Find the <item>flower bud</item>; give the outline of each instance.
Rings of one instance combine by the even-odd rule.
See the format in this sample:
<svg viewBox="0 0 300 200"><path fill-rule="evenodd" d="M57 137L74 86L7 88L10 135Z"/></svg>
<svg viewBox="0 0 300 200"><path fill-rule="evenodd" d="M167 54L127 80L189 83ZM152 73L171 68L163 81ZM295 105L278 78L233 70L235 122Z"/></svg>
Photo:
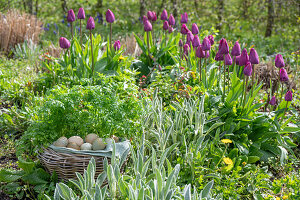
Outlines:
<svg viewBox="0 0 300 200"><path fill-rule="evenodd" d="M181 29L181 34L186 35L189 31L189 30L185 24L182 24Z"/></svg>
<svg viewBox="0 0 300 200"><path fill-rule="evenodd" d="M91 30L95 28L95 25L93 17L89 17L89 20L88 18L86 29Z"/></svg>
<svg viewBox="0 0 300 200"><path fill-rule="evenodd" d="M59 42L61 48L64 49L68 49L70 47L70 43L69 40L63 37L60 37Z"/></svg>
<svg viewBox="0 0 300 200"><path fill-rule="evenodd" d="M245 76L251 76L252 74L252 66L250 62L247 62L246 66L244 68L243 72Z"/></svg>
<svg viewBox="0 0 300 200"><path fill-rule="evenodd" d="M148 20L152 21L153 17L153 15L152 11L148 11L147 14L147 16Z"/></svg>
<svg viewBox="0 0 300 200"><path fill-rule="evenodd" d="M168 31L169 25L168 21L164 21L163 25L163 29L166 31L167 29Z"/></svg>
<svg viewBox="0 0 300 200"><path fill-rule="evenodd" d="M185 13L181 15L181 21L180 21L182 24L186 24L188 21L188 16L186 12Z"/></svg>
<svg viewBox="0 0 300 200"><path fill-rule="evenodd" d="M239 65L240 56L236 56L235 59L236 65Z"/></svg>
<svg viewBox="0 0 300 200"><path fill-rule="evenodd" d="M280 81L285 82L287 82L289 79L288 75L285 69L284 68L280 68L279 74L280 76Z"/></svg>
<svg viewBox="0 0 300 200"><path fill-rule="evenodd" d="M275 105L276 103L276 97L274 95L269 102L270 105Z"/></svg>
<svg viewBox="0 0 300 200"><path fill-rule="evenodd" d="M241 50L240 45L238 41L236 41L232 49L231 54L233 56L240 56L241 54Z"/></svg>
<svg viewBox="0 0 300 200"><path fill-rule="evenodd" d="M175 24L175 19L172 14L170 14L169 21L168 21L170 26L174 26Z"/></svg>
<svg viewBox="0 0 300 200"><path fill-rule="evenodd" d="M183 46L183 42L180 38L179 42L179 46L182 47Z"/></svg>
<svg viewBox="0 0 300 200"><path fill-rule="evenodd" d="M249 58L246 48L244 48L239 59L239 64L240 66L244 66L248 63L246 62L249 62Z"/></svg>
<svg viewBox="0 0 300 200"><path fill-rule="evenodd" d="M232 59L229 53L225 55L225 65L232 65Z"/></svg>
<svg viewBox="0 0 300 200"><path fill-rule="evenodd" d="M106 13L106 21L109 23L113 23L115 21L115 17L113 13L109 8Z"/></svg>
<svg viewBox="0 0 300 200"><path fill-rule="evenodd" d="M115 51L119 50L121 47L120 41L118 40L114 43L114 47Z"/></svg>
<svg viewBox="0 0 300 200"><path fill-rule="evenodd" d="M223 61L224 59L223 55L218 52L217 53L215 57L215 60L218 61Z"/></svg>
<svg viewBox="0 0 300 200"><path fill-rule="evenodd" d="M157 17L156 12L152 11L152 20L153 22L157 21Z"/></svg>
<svg viewBox="0 0 300 200"><path fill-rule="evenodd" d="M209 35L208 38L210 41L211 47L214 43L214 39L213 35Z"/></svg>
<svg viewBox="0 0 300 200"><path fill-rule="evenodd" d="M283 58L281 54L277 54L275 58L275 65L277 68L281 68L285 66L285 64Z"/></svg>
<svg viewBox="0 0 300 200"><path fill-rule="evenodd" d="M201 45L199 45L196 51L196 56L199 58L205 58L205 53L202 48Z"/></svg>
<svg viewBox="0 0 300 200"><path fill-rule="evenodd" d="M211 45L209 40L208 37L205 37L203 40L202 45L202 49L205 51L209 51L211 49Z"/></svg>
<svg viewBox="0 0 300 200"><path fill-rule="evenodd" d="M285 100L288 101L292 101L292 92L290 91L288 91L285 96Z"/></svg>
<svg viewBox="0 0 300 200"><path fill-rule="evenodd" d="M164 9L161 15L161 20L165 20L164 21L168 20L168 15L166 10Z"/></svg>
<svg viewBox="0 0 300 200"><path fill-rule="evenodd" d="M195 35L192 41L192 46L194 47L198 47L200 45L200 41L198 35Z"/></svg>
<svg viewBox="0 0 300 200"><path fill-rule="evenodd" d="M197 35L199 32L198 26L194 23L192 25L192 33L195 35Z"/></svg>
<svg viewBox="0 0 300 200"><path fill-rule="evenodd" d="M222 38L220 41L219 48L219 53L223 55L230 53L229 52L229 47L227 43L226 39Z"/></svg>
<svg viewBox="0 0 300 200"><path fill-rule="evenodd" d="M169 26L168 31L170 33L174 32L172 31L174 30L172 26Z"/></svg>
<svg viewBox="0 0 300 200"><path fill-rule="evenodd" d="M83 8L79 8L79 10L77 16L78 19L85 19L85 13Z"/></svg>
<svg viewBox="0 0 300 200"><path fill-rule="evenodd" d="M190 30L187 34L187 38L186 41L187 39L186 43L189 43L193 41L194 37L194 36Z"/></svg>
<svg viewBox="0 0 300 200"><path fill-rule="evenodd" d="M152 31L152 24L148 21L150 20L146 20L145 22L144 20L144 30L147 32Z"/></svg>
<svg viewBox="0 0 300 200"><path fill-rule="evenodd" d="M73 10L74 9L70 9L68 12L67 19L68 22L74 22L75 20L75 14Z"/></svg>
<svg viewBox="0 0 300 200"><path fill-rule="evenodd" d="M250 60L251 64L259 64L259 58L257 53L255 49L253 48L251 48L250 51L249 58L249 62Z"/></svg>
<svg viewBox="0 0 300 200"><path fill-rule="evenodd" d="M187 55L188 55L190 48L188 44L185 44L183 47L184 50L184 54Z"/></svg>

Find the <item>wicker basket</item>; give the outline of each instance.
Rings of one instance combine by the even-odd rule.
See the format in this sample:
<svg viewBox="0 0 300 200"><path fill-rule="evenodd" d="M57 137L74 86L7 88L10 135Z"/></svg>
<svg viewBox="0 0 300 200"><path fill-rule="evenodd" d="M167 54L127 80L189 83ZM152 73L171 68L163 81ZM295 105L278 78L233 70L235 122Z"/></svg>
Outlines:
<svg viewBox="0 0 300 200"><path fill-rule="evenodd" d="M93 157L94 157L96 165L95 179L96 178L97 178L99 174L103 172L104 170L104 161L105 157L101 156L95 156L82 154L64 153L59 152L52 150L54 149L49 148L45 149L44 147L42 154L41 152L38 156L40 160L42 165L46 168L48 172L52 174L54 170L57 173L59 180L77 179L75 172L78 172L83 175L84 171L87 167L92 156ZM126 164L127 160L126 160L121 168L121 172L123 172L125 164ZM108 156L107 158L109 165L111 161L111 160ZM106 181L103 183L105 184L108 182Z"/></svg>

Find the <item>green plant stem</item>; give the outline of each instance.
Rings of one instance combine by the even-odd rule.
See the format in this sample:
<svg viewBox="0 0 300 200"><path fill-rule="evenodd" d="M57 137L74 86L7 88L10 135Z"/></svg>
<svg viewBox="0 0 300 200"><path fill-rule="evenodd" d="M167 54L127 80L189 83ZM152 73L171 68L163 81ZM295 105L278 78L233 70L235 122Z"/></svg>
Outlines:
<svg viewBox="0 0 300 200"><path fill-rule="evenodd" d="M251 94L252 97L253 95L254 86L255 72L255 66L253 63L253 68L252 81Z"/></svg>
<svg viewBox="0 0 300 200"><path fill-rule="evenodd" d="M207 56L207 51L205 51L205 78L207 74L207 61L206 54Z"/></svg>
<svg viewBox="0 0 300 200"><path fill-rule="evenodd" d="M82 23L81 22L82 20L80 18L80 43L82 49Z"/></svg>
<svg viewBox="0 0 300 200"><path fill-rule="evenodd" d="M73 22L70 23L71 27L70 25L72 38L73 41Z"/></svg>
<svg viewBox="0 0 300 200"><path fill-rule="evenodd" d="M283 93L283 82L281 82L281 94L280 101L282 101Z"/></svg>
<svg viewBox="0 0 300 200"><path fill-rule="evenodd" d="M243 110L244 109L246 98L247 88L248 82L248 78L250 77L246 76L246 80L244 94L243 106Z"/></svg>
<svg viewBox="0 0 300 200"><path fill-rule="evenodd" d="M92 34L92 30L90 30L90 36L91 44L91 48L92 62L92 83L94 83L94 64L93 51L93 47Z"/></svg>
<svg viewBox="0 0 300 200"><path fill-rule="evenodd" d="M201 65L201 58L199 58L199 74L200 72L199 82L200 84L202 77L202 75L201 70L202 72Z"/></svg>
<svg viewBox="0 0 300 200"><path fill-rule="evenodd" d="M111 47L112 37L112 23L110 23L110 36L109 47L111 51L112 45Z"/></svg>
<svg viewBox="0 0 300 200"><path fill-rule="evenodd" d="M223 74L224 76L223 89L223 103L225 100L225 82L226 76L225 67L226 69L225 60L225 55L224 58L224 70Z"/></svg>
<svg viewBox="0 0 300 200"><path fill-rule="evenodd" d="M287 109L289 101L287 101L284 113L280 121L281 122L284 120Z"/></svg>
<svg viewBox="0 0 300 200"><path fill-rule="evenodd" d="M243 89L242 93L241 104L240 104L242 107L243 103L244 96L245 90L245 77L243 77Z"/></svg>
<svg viewBox="0 0 300 200"><path fill-rule="evenodd" d="M234 56L233 70L236 72L237 75L236 64L236 56Z"/></svg>
<svg viewBox="0 0 300 200"><path fill-rule="evenodd" d="M149 40L150 40L149 36L149 32L147 32L147 41L148 51L149 63L149 65L151 60L150 53L150 44Z"/></svg>

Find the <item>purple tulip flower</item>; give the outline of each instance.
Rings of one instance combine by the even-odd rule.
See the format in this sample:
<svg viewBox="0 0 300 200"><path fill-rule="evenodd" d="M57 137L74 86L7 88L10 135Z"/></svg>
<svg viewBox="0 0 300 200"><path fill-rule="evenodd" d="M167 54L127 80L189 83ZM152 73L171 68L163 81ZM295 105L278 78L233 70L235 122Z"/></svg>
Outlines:
<svg viewBox="0 0 300 200"><path fill-rule="evenodd" d="M286 95L285 96L285 100L288 101L292 101L292 92L291 91L287 91Z"/></svg>
<svg viewBox="0 0 300 200"><path fill-rule="evenodd" d="M259 64L259 58L257 53L255 49L253 48L251 48L250 51L249 58L249 62L250 60L251 64Z"/></svg>
<svg viewBox="0 0 300 200"><path fill-rule="evenodd" d="M277 68L281 68L285 66L285 64L283 58L281 54L277 54L275 58L275 65Z"/></svg>
<svg viewBox="0 0 300 200"><path fill-rule="evenodd" d="M246 62L249 62L249 58L246 48L244 48L239 59L239 64L240 66L244 66L248 63Z"/></svg>
<svg viewBox="0 0 300 200"><path fill-rule="evenodd" d="M166 10L164 9L161 15L161 20L165 21L168 20L168 15Z"/></svg>
<svg viewBox="0 0 300 200"><path fill-rule="evenodd" d="M289 79L288 75L285 69L284 68L280 68L279 74L280 76L280 81L285 82L287 82Z"/></svg>
<svg viewBox="0 0 300 200"><path fill-rule="evenodd" d="M218 61L223 61L224 60L224 56L218 52L217 53L215 57L215 60Z"/></svg>
<svg viewBox="0 0 300 200"><path fill-rule="evenodd" d="M85 19L85 12L83 8L79 8L79 10L77 16L78 19Z"/></svg>
<svg viewBox="0 0 300 200"><path fill-rule="evenodd" d="M232 65L233 61L232 63L232 59L229 53L225 55L225 65Z"/></svg>
<svg viewBox="0 0 300 200"><path fill-rule="evenodd" d="M91 30L95 28L95 25L93 17L89 17L89 20L88 18L86 29Z"/></svg>
<svg viewBox="0 0 300 200"><path fill-rule="evenodd" d="M199 58L205 58L205 53L202 48L201 45L199 45L196 51L196 56Z"/></svg>
<svg viewBox="0 0 300 200"><path fill-rule="evenodd" d="M219 48L219 53L223 55L230 53L229 52L229 47L227 43L226 39L222 38L220 41Z"/></svg>
<svg viewBox="0 0 300 200"><path fill-rule="evenodd" d="M68 22L74 22L75 20L75 14L73 10L74 9L70 9L68 12L67 19Z"/></svg>
<svg viewBox="0 0 300 200"><path fill-rule="evenodd" d="M168 31L169 25L168 21L164 21L163 25L163 29L166 31L167 29Z"/></svg>
<svg viewBox="0 0 300 200"><path fill-rule="evenodd" d="M179 42L179 46L182 47L183 46L183 42L180 38Z"/></svg>
<svg viewBox="0 0 300 200"><path fill-rule="evenodd" d="M187 38L186 41L187 39L186 43L189 43L193 41L194 37L194 36L190 30L187 34Z"/></svg>
<svg viewBox="0 0 300 200"><path fill-rule="evenodd" d="M67 39L63 37L60 37L59 42L61 48L64 49L68 49L70 46L70 41Z"/></svg>
<svg viewBox="0 0 300 200"><path fill-rule="evenodd" d="M239 65L240 56L237 56L235 57L236 61L235 59L236 65Z"/></svg>
<svg viewBox="0 0 300 200"><path fill-rule="evenodd" d="M233 56L240 56L241 54L241 50L240 45L238 41L236 41L232 49L231 54Z"/></svg>
<svg viewBox="0 0 300 200"><path fill-rule="evenodd" d="M114 47L115 51L119 50L121 47L120 41L118 40L114 43Z"/></svg>
<svg viewBox="0 0 300 200"><path fill-rule="evenodd" d="M186 35L189 31L189 30L185 24L182 24L181 29L181 34Z"/></svg>
<svg viewBox="0 0 300 200"><path fill-rule="evenodd" d="M194 23L192 25L192 33L195 35L197 35L199 32L198 26Z"/></svg>
<svg viewBox="0 0 300 200"><path fill-rule="evenodd" d="M192 41L192 45L194 48L199 46L200 44L200 40L198 36L199 35L195 35Z"/></svg>
<svg viewBox="0 0 300 200"><path fill-rule="evenodd" d="M168 31L168 33L172 33L174 29L173 28L172 26L169 26Z"/></svg>
<svg viewBox="0 0 300 200"><path fill-rule="evenodd" d="M170 26L174 26L175 24L175 19L172 14L170 14L169 21L168 21Z"/></svg>
<svg viewBox="0 0 300 200"><path fill-rule="evenodd" d="M214 43L214 39L213 35L209 35L208 38L210 41L211 47Z"/></svg>
<svg viewBox="0 0 300 200"><path fill-rule="evenodd" d="M180 21L182 24L186 24L188 21L188 16L186 12L185 13L181 15L181 21Z"/></svg>
<svg viewBox="0 0 300 200"><path fill-rule="evenodd" d="M184 50L184 54L187 55L188 55L190 48L188 44L185 44L183 47Z"/></svg>
<svg viewBox="0 0 300 200"><path fill-rule="evenodd" d="M202 45L202 49L205 51L209 51L211 48L211 44L209 39L207 38L209 37L205 37L203 40Z"/></svg>
<svg viewBox="0 0 300 200"><path fill-rule="evenodd" d="M270 105L275 105L276 103L276 97L274 95L269 102Z"/></svg>
<svg viewBox="0 0 300 200"><path fill-rule="evenodd" d="M148 21L150 20L146 20L145 22L144 20L144 30L147 32L152 31L152 24Z"/></svg>
<svg viewBox="0 0 300 200"><path fill-rule="evenodd" d="M109 23L113 23L115 21L115 17L113 13L109 8L106 13L106 21Z"/></svg>
<svg viewBox="0 0 300 200"><path fill-rule="evenodd" d="M244 68L243 72L245 76L251 76L252 74L252 66L250 62L247 62L246 66Z"/></svg>

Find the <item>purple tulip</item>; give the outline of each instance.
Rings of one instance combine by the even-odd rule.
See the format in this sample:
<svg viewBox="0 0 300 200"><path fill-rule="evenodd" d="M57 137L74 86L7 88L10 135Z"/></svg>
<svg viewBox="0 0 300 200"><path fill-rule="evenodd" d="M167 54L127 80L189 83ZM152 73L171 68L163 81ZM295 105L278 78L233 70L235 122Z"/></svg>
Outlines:
<svg viewBox="0 0 300 200"><path fill-rule="evenodd" d="M85 13L83 8L79 8L79 10L77 16L78 19L85 19Z"/></svg>
<svg viewBox="0 0 300 200"><path fill-rule="evenodd" d="M276 103L276 97L274 95L269 102L270 105L275 105Z"/></svg>
<svg viewBox="0 0 300 200"><path fill-rule="evenodd" d="M206 51L206 58L209 58L210 56L210 51Z"/></svg>
<svg viewBox="0 0 300 200"><path fill-rule="evenodd" d="M248 63L246 62L249 62L249 58L246 48L244 48L239 59L239 64L240 66L244 66Z"/></svg>
<svg viewBox="0 0 300 200"><path fill-rule="evenodd" d="M109 8L106 13L106 21L109 23L113 23L115 21L115 17L113 13Z"/></svg>
<svg viewBox="0 0 300 200"><path fill-rule="evenodd" d="M196 56L199 58L205 58L205 53L202 48L201 45L199 45L196 51Z"/></svg>
<svg viewBox="0 0 300 200"><path fill-rule="evenodd" d="M209 35L208 38L210 41L211 47L214 43L214 39L213 35Z"/></svg>
<svg viewBox="0 0 300 200"><path fill-rule="evenodd" d="M285 96L285 100L288 101L292 101L292 92L291 91L287 91L286 95Z"/></svg>
<svg viewBox="0 0 300 200"><path fill-rule="evenodd" d="M188 55L190 48L188 44L185 44L183 47L184 50L184 54L187 55Z"/></svg>
<svg viewBox="0 0 300 200"><path fill-rule="evenodd" d="M232 65L232 59L229 53L225 55L225 65Z"/></svg>
<svg viewBox="0 0 300 200"><path fill-rule="evenodd" d="M283 58L281 54L277 54L275 58L275 65L277 68L281 68L285 66L285 64Z"/></svg>
<svg viewBox="0 0 300 200"><path fill-rule="evenodd" d="M193 41L194 37L194 36L190 30L187 34L187 40L186 38L187 41L185 42L189 43Z"/></svg>
<svg viewBox="0 0 300 200"><path fill-rule="evenodd" d="M231 53L232 56L240 56L241 54L241 50L240 45L238 41L237 40L233 47Z"/></svg>
<svg viewBox="0 0 300 200"><path fill-rule="evenodd" d="M172 33L174 30L172 26L169 26L168 31L168 33Z"/></svg>
<svg viewBox="0 0 300 200"><path fill-rule="evenodd" d="M147 32L152 31L152 26L150 22L148 21L150 20L146 20L145 22L144 20L144 30Z"/></svg>
<svg viewBox="0 0 300 200"><path fill-rule="evenodd" d="M153 17L153 12L152 11L148 11L147 14L147 16L148 20L152 21Z"/></svg>
<svg viewBox="0 0 300 200"><path fill-rule="evenodd" d="M251 64L259 64L259 58L257 53L255 49L253 48L251 48L250 51L249 58L249 62L250 60Z"/></svg>
<svg viewBox="0 0 300 200"><path fill-rule="evenodd" d="M207 38L209 37L205 37L203 40L202 45L202 49L205 51L209 51L211 48L211 44L209 39Z"/></svg>
<svg viewBox="0 0 300 200"><path fill-rule="evenodd" d="M186 12L185 13L181 15L181 21L180 21L182 24L186 24L188 21L188 16Z"/></svg>
<svg viewBox="0 0 300 200"><path fill-rule="evenodd" d="M183 46L183 42L180 38L179 42L179 46L182 47Z"/></svg>
<svg viewBox="0 0 300 200"><path fill-rule="evenodd" d="M244 68L243 72L245 76L251 76L252 74L252 66L250 62L247 62L246 66Z"/></svg>
<svg viewBox="0 0 300 200"><path fill-rule="evenodd" d="M59 42L61 48L64 49L68 49L70 46L70 41L67 39L63 37L60 37Z"/></svg>
<svg viewBox="0 0 300 200"><path fill-rule="evenodd" d="M156 12L152 11L152 20L153 22L157 21L157 17Z"/></svg>
<svg viewBox="0 0 300 200"><path fill-rule="evenodd" d="M168 21L164 21L163 25L163 29L166 31L167 29L168 31L169 25Z"/></svg>
<svg viewBox="0 0 300 200"><path fill-rule="evenodd" d="M194 23L192 25L192 33L195 35L197 35L199 32L198 26Z"/></svg>
<svg viewBox="0 0 300 200"><path fill-rule="evenodd" d="M185 24L182 24L181 29L181 34L186 35L189 31L189 30Z"/></svg>
<svg viewBox="0 0 300 200"><path fill-rule="evenodd" d="M200 40L198 36L199 35L195 35L192 41L192 46L194 47L198 47L200 44Z"/></svg>
<svg viewBox="0 0 300 200"><path fill-rule="evenodd" d="M115 51L119 50L121 47L120 41L118 40L114 43L114 47Z"/></svg>
<svg viewBox="0 0 300 200"><path fill-rule="evenodd" d="M287 82L289 79L288 75L285 69L284 68L280 68L279 74L280 76L280 81L285 82Z"/></svg>
<svg viewBox="0 0 300 200"><path fill-rule="evenodd" d="M229 52L229 47L227 43L226 39L222 38L220 41L219 48L219 53L223 55L230 53Z"/></svg>
<svg viewBox="0 0 300 200"><path fill-rule="evenodd" d="M166 10L164 9L161 15L161 20L165 21L168 20L168 15Z"/></svg>
<svg viewBox="0 0 300 200"><path fill-rule="evenodd" d="M67 19L68 22L74 22L75 20L75 14L73 10L74 9L70 9L68 12Z"/></svg>
<svg viewBox="0 0 300 200"><path fill-rule="evenodd" d="M145 21L149 20L148 19L147 16L144 15L142 20L144 25Z"/></svg>
<svg viewBox="0 0 300 200"><path fill-rule="evenodd" d="M86 29L91 30L95 28L95 25L93 17L89 17L89 20L88 18Z"/></svg>
<svg viewBox="0 0 300 200"><path fill-rule="evenodd" d="M174 26L175 24L175 19L172 14L170 14L169 21L168 21L170 26Z"/></svg>
<svg viewBox="0 0 300 200"><path fill-rule="evenodd" d="M224 56L218 52L217 53L215 57L215 60L218 61L223 61L224 60Z"/></svg>

